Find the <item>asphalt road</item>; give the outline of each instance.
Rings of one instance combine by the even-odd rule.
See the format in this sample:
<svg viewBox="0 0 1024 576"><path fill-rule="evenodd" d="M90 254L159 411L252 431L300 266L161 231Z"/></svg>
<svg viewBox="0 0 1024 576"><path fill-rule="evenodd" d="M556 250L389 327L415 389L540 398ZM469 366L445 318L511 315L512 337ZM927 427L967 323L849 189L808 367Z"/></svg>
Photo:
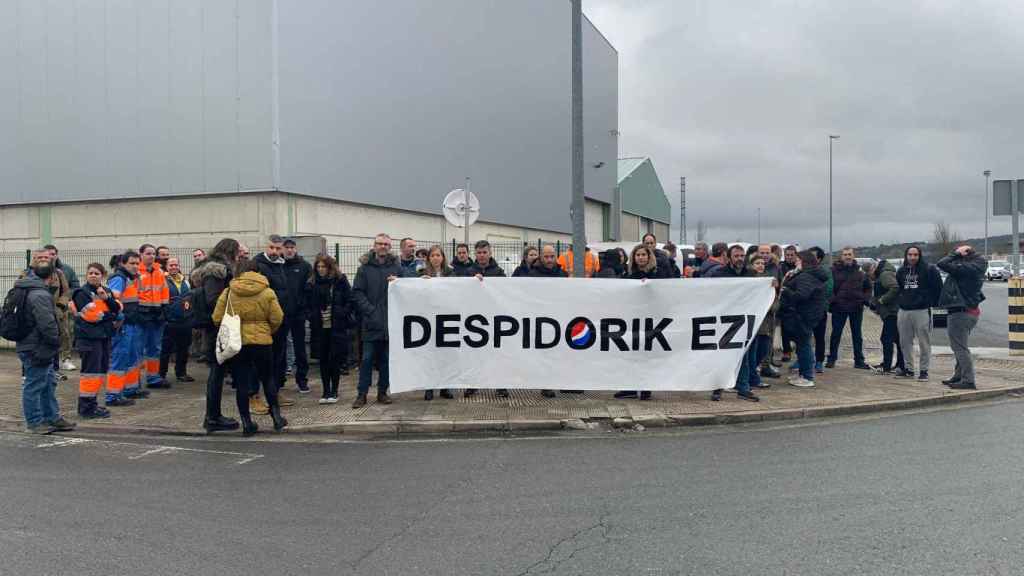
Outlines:
<svg viewBox="0 0 1024 576"><path fill-rule="evenodd" d="M1024 401L1007 401L1000 404L875 418L740 428L716 428L667 433L441 441L330 443L138 440L112 441L0 434L0 545L3 574L147 575L360 574L502 574L895 575L1019 574L1024 561L1024 442Z"/></svg>
<svg viewBox="0 0 1024 576"><path fill-rule="evenodd" d="M1008 345L1008 285L1004 282L986 282L983 289L986 299L981 306L981 314L978 325L972 333L970 341L971 346L981 347L1000 348L1006 349ZM949 346L948 336L944 328L936 328L932 334L932 345Z"/></svg>

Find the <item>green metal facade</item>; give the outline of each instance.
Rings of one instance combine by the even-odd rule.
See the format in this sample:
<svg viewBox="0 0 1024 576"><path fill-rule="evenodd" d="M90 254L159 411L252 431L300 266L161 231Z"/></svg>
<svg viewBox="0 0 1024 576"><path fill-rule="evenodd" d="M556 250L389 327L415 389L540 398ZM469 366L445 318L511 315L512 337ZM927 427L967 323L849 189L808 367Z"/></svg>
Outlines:
<svg viewBox="0 0 1024 576"><path fill-rule="evenodd" d="M650 158L624 158L618 160L618 184L621 196L622 211L633 214L666 224L671 223L671 207Z"/></svg>

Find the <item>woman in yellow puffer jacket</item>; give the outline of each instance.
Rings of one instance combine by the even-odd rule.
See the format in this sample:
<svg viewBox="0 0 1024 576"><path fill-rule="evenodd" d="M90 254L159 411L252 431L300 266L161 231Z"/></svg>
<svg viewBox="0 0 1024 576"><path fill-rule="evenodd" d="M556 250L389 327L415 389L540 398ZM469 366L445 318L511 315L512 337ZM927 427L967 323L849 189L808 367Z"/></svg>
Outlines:
<svg viewBox="0 0 1024 576"><path fill-rule="evenodd" d="M273 379L273 356L272 351L273 335L283 323L283 312L276 295L270 288L267 278L258 272L258 266L254 261L245 260L238 263L235 272L235 278L219 297L213 316L214 323L219 326L226 312L239 316L241 323L242 347L238 354L227 361L225 368L229 370L236 385L236 400L244 436L250 436L258 430L257 425L252 421L249 404L250 383L258 379L262 384L276 432L287 426L287 421L281 414L278 402L276 385Z"/></svg>

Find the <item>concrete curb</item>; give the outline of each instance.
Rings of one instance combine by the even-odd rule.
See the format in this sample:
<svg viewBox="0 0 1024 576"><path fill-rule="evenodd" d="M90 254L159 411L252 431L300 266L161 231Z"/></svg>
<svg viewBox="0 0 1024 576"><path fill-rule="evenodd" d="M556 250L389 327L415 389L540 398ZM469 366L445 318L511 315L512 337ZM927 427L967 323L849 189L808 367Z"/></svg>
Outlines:
<svg viewBox="0 0 1024 576"><path fill-rule="evenodd" d="M571 430L588 431L603 427L624 430L643 430L650 428L708 426L809 419L887 412L994 399L1013 393L1024 393L1024 385L970 391L949 391L941 395L918 398L856 403L831 406L728 413L722 414L653 415L597 420L565 419L500 420L379 420L357 421L335 424L295 425L288 428L285 433L318 434L339 434L364 438L423 436L447 436L469 434L505 435L524 432ZM207 435L202 429L178 429L154 426L108 425L80 422L76 432L133 435L140 434L190 437ZM20 418L0 416L0 430L21 432L24 428ZM215 435L223 436L231 432Z"/></svg>

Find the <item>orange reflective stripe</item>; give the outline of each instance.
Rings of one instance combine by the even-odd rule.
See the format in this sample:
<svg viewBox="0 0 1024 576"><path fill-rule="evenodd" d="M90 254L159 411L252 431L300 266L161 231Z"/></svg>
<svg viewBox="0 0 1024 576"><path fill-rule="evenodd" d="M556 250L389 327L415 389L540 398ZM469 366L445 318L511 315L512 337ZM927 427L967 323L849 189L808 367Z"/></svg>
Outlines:
<svg viewBox="0 0 1024 576"><path fill-rule="evenodd" d="M108 378L107 391L113 393L119 393L125 388L125 373L121 372L112 372L108 374Z"/></svg>
<svg viewBox="0 0 1024 576"><path fill-rule="evenodd" d="M96 396L102 387L104 375L100 374L81 374L79 386L79 396Z"/></svg>
<svg viewBox="0 0 1024 576"><path fill-rule="evenodd" d="M138 386L140 382L140 367L134 367L126 372L124 378L124 387L129 388Z"/></svg>
<svg viewBox="0 0 1024 576"><path fill-rule="evenodd" d="M154 375L159 373L159 359L145 359L145 370L148 375Z"/></svg>
<svg viewBox="0 0 1024 576"><path fill-rule="evenodd" d="M148 271L143 268L140 269L138 278L139 286L138 296L140 306L149 307L158 307L169 303L169 289L166 282L166 277L159 265L154 263L152 270Z"/></svg>

